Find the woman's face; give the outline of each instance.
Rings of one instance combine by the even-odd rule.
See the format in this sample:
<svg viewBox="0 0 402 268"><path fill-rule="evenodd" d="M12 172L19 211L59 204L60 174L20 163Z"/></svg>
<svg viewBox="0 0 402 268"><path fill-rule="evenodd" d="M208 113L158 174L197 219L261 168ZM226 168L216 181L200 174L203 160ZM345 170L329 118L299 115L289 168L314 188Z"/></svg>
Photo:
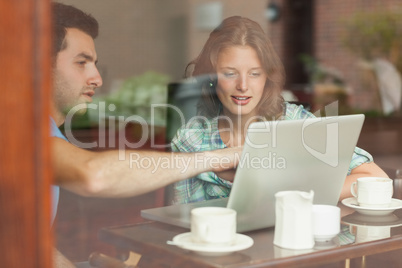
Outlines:
<svg viewBox="0 0 402 268"><path fill-rule="evenodd" d="M218 78L218 82L216 90L218 98L222 102L224 115L231 117L236 116L245 116L249 117L253 116L257 116L257 110L256 108L262 97L267 77L255 50L249 46L233 46L222 50L218 55L216 67Z"/></svg>

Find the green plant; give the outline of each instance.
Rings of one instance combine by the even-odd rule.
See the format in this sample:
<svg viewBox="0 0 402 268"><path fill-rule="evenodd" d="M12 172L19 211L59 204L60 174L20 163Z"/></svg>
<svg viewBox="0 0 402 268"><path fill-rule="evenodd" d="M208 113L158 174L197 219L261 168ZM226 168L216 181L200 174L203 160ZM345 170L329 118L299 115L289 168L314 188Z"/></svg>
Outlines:
<svg viewBox="0 0 402 268"><path fill-rule="evenodd" d="M151 123L162 126L166 124L166 107L151 108L152 104L167 104L167 85L170 80L169 76L156 72L150 71L137 76L133 76L125 80L120 88L116 91L104 96L100 96L94 99L94 104L98 104L104 102L105 111L104 112L106 116L111 116L118 117L122 116L125 118L135 115L140 117L148 123ZM95 113L89 117L94 118L97 120L99 111L90 110L89 112ZM115 109L110 109L111 106Z"/></svg>
<svg viewBox="0 0 402 268"><path fill-rule="evenodd" d="M331 83L339 86L343 86L344 84L343 78L341 74L336 70L322 65L313 57L307 54L299 54L299 60L304 64L305 70L309 76L311 84L322 83Z"/></svg>
<svg viewBox="0 0 402 268"><path fill-rule="evenodd" d="M399 51L402 50L402 12L396 11L383 11L367 12L359 12L348 18L341 21L342 24L345 30L341 43L353 53L362 58L369 61L378 56L384 56L390 59L397 67L402 72L402 56Z"/></svg>

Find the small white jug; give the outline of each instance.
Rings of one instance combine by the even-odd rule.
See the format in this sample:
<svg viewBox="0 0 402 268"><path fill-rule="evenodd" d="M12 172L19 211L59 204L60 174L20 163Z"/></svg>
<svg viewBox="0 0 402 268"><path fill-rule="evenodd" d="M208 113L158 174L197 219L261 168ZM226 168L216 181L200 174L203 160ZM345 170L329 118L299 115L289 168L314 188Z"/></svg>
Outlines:
<svg viewBox="0 0 402 268"><path fill-rule="evenodd" d="M276 218L274 238L274 244L280 247L290 249L310 249L314 247L313 225L312 214L314 191L307 192L297 191L282 191L275 194L276 202L275 208Z"/></svg>

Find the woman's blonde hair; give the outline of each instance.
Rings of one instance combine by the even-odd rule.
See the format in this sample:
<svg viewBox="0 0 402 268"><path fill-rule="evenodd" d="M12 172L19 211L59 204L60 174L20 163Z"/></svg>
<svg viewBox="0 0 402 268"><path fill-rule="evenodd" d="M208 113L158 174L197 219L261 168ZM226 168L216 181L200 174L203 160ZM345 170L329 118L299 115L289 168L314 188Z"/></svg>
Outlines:
<svg viewBox="0 0 402 268"><path fill-rule="evenodd" d="M234 46L250 46L255 50L267 75L263 96L257 107L258 111L258 115L262 116L269 120L278 118L283 112L283 99L281 95L281 91L285 78L283 66L272 45L268 37L258 23L246 18L238 16L234 16L225 19L217 28L212 31L199 56L187 65L185 73L185 77L204 78L201 84L202 92L202 96L199 105L199 114L212 118L219 114L221 103L216 94L217 77L216 74L216 66L218 55L223 49Z"/></svg>

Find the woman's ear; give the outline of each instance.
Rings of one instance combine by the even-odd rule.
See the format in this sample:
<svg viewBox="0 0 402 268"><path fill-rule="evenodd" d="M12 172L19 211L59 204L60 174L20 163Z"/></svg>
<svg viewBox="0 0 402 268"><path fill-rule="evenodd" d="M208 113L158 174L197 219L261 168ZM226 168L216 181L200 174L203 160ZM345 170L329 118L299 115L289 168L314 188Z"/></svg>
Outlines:
<svg viewBox="0 0 402 268"><path fill-rule="evenodd" d="M209 86L211 88L215 88L217 84L217 75L209 75L208 87Z"/></svg>

